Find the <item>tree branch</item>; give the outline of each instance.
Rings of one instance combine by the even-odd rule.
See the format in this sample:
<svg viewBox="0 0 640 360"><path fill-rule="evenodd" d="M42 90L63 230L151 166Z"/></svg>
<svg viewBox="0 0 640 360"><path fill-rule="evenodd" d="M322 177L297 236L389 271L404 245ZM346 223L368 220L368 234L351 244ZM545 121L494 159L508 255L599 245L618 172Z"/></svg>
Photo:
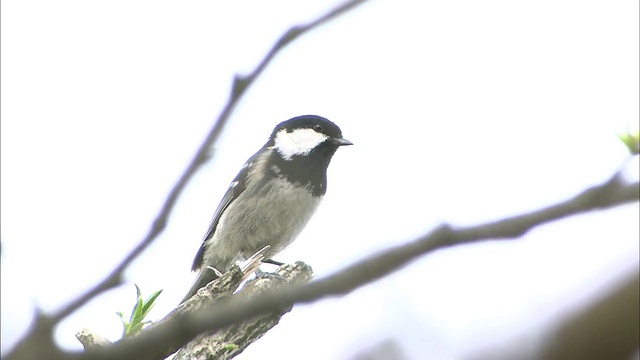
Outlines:
<svg viewBox="0 0 640 360"><path fill-rule="evenodd" d="M278 323L281 317L292 309L292 305L289 304L274 311L250 318L244 321L234 324L219 331L201 334L180 349L172 359L179 360L192 359L196 353L199 358L218 359L230 359L241 353L249 345L257 340ZM249 282L232 300L245 299L253 299L267 291L276 291L286 284L297 284L306 283L312 278L312 269L301 261L294 264L286 264L279 267L274 276L261 276ZM212 306L212 298L217 297L217 291L211 293L207 290L197 294L186 302L155 326L159 326L162 322L169 321L174 317L179 316L183 313L193 311L194 307ZM181 345L177 344L166 344L167 353L175 352ZM236 284L228 295L231 295L237 286ZM217 280L207 286L215 285ZM227 273L221 279L225 278Z"/></svg>
<svg viewBox="0 0 640 360"><path fill-rule="evenodd" d="M328 296L345 294L393 272L424 254L450 246L473 243L490 239L513 239L540 225L597 209L603 209L635 201L640 198L640 184L636 182L628 184L623 183L617 175L604 183L587 189L570 199L535 211L484 224L474 226L455 228L445 224L428 234L404 245L396 246L362 260L330 276L302 286L292 286L272 291L268 291L250 301L241 300L186 313L174 318L159 326L148 329L135 338L122 340L105 349L99 349L81 354L70 354L69 358L94 359L157 359L159 354L152 354L153 350L168 342L179 342L183 344L203 332L219 329L257 315L272 311L293 304L311 302Z"/></svg>

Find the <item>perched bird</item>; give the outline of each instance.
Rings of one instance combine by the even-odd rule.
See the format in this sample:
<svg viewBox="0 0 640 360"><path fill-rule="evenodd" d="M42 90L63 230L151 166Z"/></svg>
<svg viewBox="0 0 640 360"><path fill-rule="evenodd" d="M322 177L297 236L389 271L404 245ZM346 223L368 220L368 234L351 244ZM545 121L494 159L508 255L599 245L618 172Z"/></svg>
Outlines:
<svg viewBox="0 0 640 360"><path fill-rule="evenodd" d="M300 233L317 208L326 191L326 171L333 156L339 147L353 144L342 136L340 128L328 119L314 115L303 115L285 121L277 125L265 145L245 163L231 184L215 212L200 248L195 257L192 270L199 271L196 281L181 303L187 300L208 283L217 278L216 271L225 272L235 263L249 257L266 246L271 245L265 254L265 259L269 259L289 245Z"/></svg>

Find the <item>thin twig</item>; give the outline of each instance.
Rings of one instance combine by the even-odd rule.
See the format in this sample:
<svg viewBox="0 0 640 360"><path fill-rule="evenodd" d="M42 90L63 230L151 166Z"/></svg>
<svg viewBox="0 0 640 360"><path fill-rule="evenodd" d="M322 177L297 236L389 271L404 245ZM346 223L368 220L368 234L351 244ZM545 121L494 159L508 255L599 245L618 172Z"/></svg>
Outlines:
<svg viewBox="0 0 640 360"><path fill-rule="evenodd" d="M122 275L128 266L153 242L166 226L168 218L178 198L190 180L202 164L212 157L213 144L217 141L234 109L247 89L264 70L275 56L285 47L299 36L340 15L366 0L352 0L346 2L315 20L306 24L294 26L287 30L273 46L257 67L247 76L236 76L228 99L212 128L185 170L172 188L164 203L155 218L146 236L116 267L107 277L84 294L72 301L56 313L49 317L56 323L70 314L99 294L120 284Z"/></svg>
<svg viewBox="0 0 640 360"><path fill-rule="evenodd" d="M49 354L58 350L53 344L52 337L52 330L55 325L98 295L122 283L122 277L124 272L128 267L163 231L176 202L188 183L201 165L211 158L213 145L222 132L232 113L246 91L280 51L300 36L366 2L368 0L348 0L338 6L310 22L294 26L289 29L280 37L253 71L245 76L236 76L226 103L217 118L213 126L200 146L187 167L172 188L151 225L146 235L130 253L102 280L87 291L71 301L53 314L46 314L38 309L34 323L30 332L6 358L10 358L22 349L28 350L30 340L51 347Z"/></svg>
<svg viewBox="0 0 640 360"><path fill-rule="evenodd" d="M592 187L565 201L527 213L480 225L459 228L443 225L432 232L406 244L390 248L375 255L362 260L330 276L303 286L294 286L280 289L276 292L267 292L251 301L236 301L222 305L203 309L174 319L142 333L135 338L123 340L106 349L100 349L79 355L80 359L158 359L152 350L169 343L185 343L200 333L221 328L259 314L274 310L286 305L311 302L328 296L345 294L396 271L424 254L446 247L473 243L490 239L514 239L535 227L549 222L591 211L638 201L640 197L640 184L636 182L625 185L616 175L603 184Z"/></svg>

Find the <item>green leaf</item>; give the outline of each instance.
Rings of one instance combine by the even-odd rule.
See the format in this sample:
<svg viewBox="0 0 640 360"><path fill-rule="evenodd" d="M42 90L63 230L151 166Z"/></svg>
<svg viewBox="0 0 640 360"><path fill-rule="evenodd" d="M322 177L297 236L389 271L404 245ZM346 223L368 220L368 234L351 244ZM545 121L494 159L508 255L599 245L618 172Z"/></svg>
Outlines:
<svg viewBox="0 0 640 360"><path fill-rule="evenodd" d="M632 155L636 155L640 153L640 131L636 131L635 133L628 132L623 134L618 135L619 138L627 148Z"/></svg>
<svg viewBox="0 0 640 360"><path fill-rule="evenodd" d="M123 325L123 337L127 337L132 336L140 332L146 326L152 322L150 321L145 321L145 318L153 307L162 290L155 291L146 301L143 301L141 291L137 284L134 284L136 288L136 300L131 312L128 322L125 318L124 314L121 312L115 312L121 318Z"/></svg>

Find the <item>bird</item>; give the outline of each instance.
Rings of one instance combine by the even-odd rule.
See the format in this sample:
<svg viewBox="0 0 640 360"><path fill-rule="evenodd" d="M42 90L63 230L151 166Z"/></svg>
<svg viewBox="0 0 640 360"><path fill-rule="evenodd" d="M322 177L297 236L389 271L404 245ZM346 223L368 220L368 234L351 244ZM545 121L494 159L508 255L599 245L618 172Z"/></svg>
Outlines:
<svg viewBox="0 0 640 360"><path fill-rule="evenodd" d="M265 247L269 246L264 255L265 262L278 263L271 258L292 243L303 229L318 207L326 192L327 186L327 169L333 156L340 147L354 144L343 137L341 129L331 121L318 115L301 115L277 124L263 147L248 159L232 182L215 211L192 265L192 271L199 271L194 283L181 304L196 294L198 290L217 278L219 273L228 271L233 264L243 261Z"/></svg>

